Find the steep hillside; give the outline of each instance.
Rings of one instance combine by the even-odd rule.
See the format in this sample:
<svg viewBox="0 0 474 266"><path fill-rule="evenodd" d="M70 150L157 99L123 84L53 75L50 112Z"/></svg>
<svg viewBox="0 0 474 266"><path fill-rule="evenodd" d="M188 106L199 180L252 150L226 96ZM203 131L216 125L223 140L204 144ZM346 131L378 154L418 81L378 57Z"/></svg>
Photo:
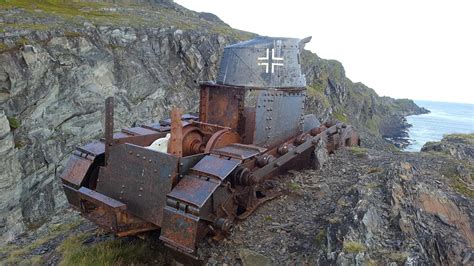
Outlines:
<svg viewBox="0 0 474 266"><path fill-rule="evenodd" d="M255 34L232 29L213 14L192 12L169 1L47 1L5 0L0 2L0 156L0 242L8 241L27 229L36 228L48 220L51 214L65 206L66 202L58 182L58 176L65 160L75 147L102 135L103 119L103 103L106 96L114 95L116 99L116 126L120 127L154 121L168 115L171 106L181 106L190 111L197 111L197 81L214 79L219 59L225 45L252 38ZM378 97L374 91L359 83L355 84L346 78L341 64L335 61L322 59L306 50L303 60L304 70L307 76L310 96L307 112L314 112L323 120L335 118L356 125L362 133L364 146L384 148L391 147L380 137L400 134L400 128L392 125L403 125L403 116L423 112L412 101Z"/></svg>

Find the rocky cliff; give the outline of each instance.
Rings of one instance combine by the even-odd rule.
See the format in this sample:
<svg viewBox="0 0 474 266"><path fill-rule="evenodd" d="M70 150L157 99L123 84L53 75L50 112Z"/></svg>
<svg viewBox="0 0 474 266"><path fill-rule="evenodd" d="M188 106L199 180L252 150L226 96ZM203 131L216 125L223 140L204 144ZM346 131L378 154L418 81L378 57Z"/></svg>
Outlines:
<svg viewBox="0 0 474 266"><path fill-rule="evenodd" d="M155 121L167 115L172 106L181 106L190 111L197 111L197 81L214 80L220 56L226 45L255 36L255 34L232 29L213 14L192 12L169 1L0 1L0 169L0 242L8 241L27 229L36 228L48 220L51 214L65 206L65 201L58 182L58 175L65 160L75 147L102 135L103 121L103 103L106 96L114 95L116 99L116 126L120 127ZM353 83L345 77L343 66L336 61L322 59L306 50L302 58L310 96L307 112L316 113L321 120L336 119L352 123L361 130L364 146L384 148L391 146L380 137L399 134L401 128L397 124L403 125L403 116L424 112L409 100L397 100L379 97L374 91L360 83Z"/></svg>

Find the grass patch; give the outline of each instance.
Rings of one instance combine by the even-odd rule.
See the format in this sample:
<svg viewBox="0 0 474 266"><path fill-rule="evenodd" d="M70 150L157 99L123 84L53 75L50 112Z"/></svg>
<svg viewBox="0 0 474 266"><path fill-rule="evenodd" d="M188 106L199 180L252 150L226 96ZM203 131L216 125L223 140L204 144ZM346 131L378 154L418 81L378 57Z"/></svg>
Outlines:
<svg viewBox="0 0 474 266"><path fill-rule="evenodd" d="M7 23L9 24L4 24L5 27L8 27L16 29L35 30L40 31L49 29L49 26L44 24L38 23Z"/></svg>
<svg viewBox="0 0 474 266"><path fill-rule="evenodd" d="M288 187L292 190L298 190L302 187L300 185L294 182L290 182L289 184L288 182Z"/></svg>
<svg viewBox="0 0 474 266"><path fill-rule="evenodd" d="M365 252L367 249L367 247L363 244L359 242L351 241L344 241L343 244L343 251L346 253L356 253Z"/></svg>
<svg viewBox="0 0 474 266"><path fill-rule="evenodd" d="M36 10L40 10L48 14L51 14L63 16L75 16L79 15L88 16L104 16L105 14L96 10L104 5L97 3L75 1L63 0L4 0L0 2L0 7L7 9L8 8L21 8L27 11L35 12Z"/></svg>
<svg viewBox="0 0 474 266"><path fill-rule="evenodd" d="M325 246L326 242L326 237L327 233L325 229L320 229L314 239L315 244L320 247Z"/></svg>
<svg viewBox="0 0 474 266"><path fill-rule="evenodd" d="M24 37L22 37L16 41L15 44L20 47L20 46L24 46L30 44L30 40L29 42L28 38Z"/></svg>
<svg viewBox="0 0 474 266"><path fill-rule="evenodd" d="M161 260L159 252L152 249L146 241L138 239L115 239L102 242L97 244L89 245L83 243L91 236L86 234L80 234L82 235L72 236L66 239L57 249L63 256L62 260L59 265L65 266L70 265L130 265L151 264L155 264L159 265Z"/></svg>
<svg viewBox="0 0 474 266"><path fill-rule="evenodd" d="M35 249L54 239L63 233L68 232L72 229L78 226L82 221L78 220L67 224L61 224L50 226L48 234L24 246L19 246L15 244L11 245L6 245L0 249L0 253L4 253L8 254L5 260L5 264L22 265L38 265L42 263L42 257L38 256L26 257Z"/></svg>
<svg viewBox="0 0 474 266"><path fill-rule="evenodd" d="M333 225L338 224L339 224L343 221L338 217L335 217L327 219L328 222Z"/></svg>
<svg viewBox="0 0 474 266"><path fill-rule="evenodd" d="M333 115L333 117L339 121L344 123L348 123L349 121L349 120L346 114L345 114L341 112L334 112Z"/></svg>
<svg viewBox="0 0 474 266"><path fill-rule="evenodd" d="M373 167L369 169L367 173L368 174L378 173L383 171L383 169L379 167Z"/></svg>
<svg viewBox="0 0 474 266"><path fill-rule="evenodd" d="M368 152L369 151L365 148L364 148L357 146L352 146L348 148L350 152L357 156L358 157L363 157L367 156Z"/></svg>
<svg viewBox="0 0 474 266"><path fill-rule="evenodd" d="M350 202L346 201L345 199L341 197L337 202L338 205L342 207L349 207L351 205Z"/></svg>
<svg viewBox="0 0 474 266"><path fill-rule="evenodd" d="M7 117L7 119L9 123L11 129L14 130L20 127L21 123L20 124L19 120L14 117Z"/></svg>
<svg viewBox="0 0 474 266"><path fill-rule="evenodd" d="M391 261L394 261L400 263L404 263L407 259L409 255L407 252L405 252L393 251L389 253L388 256Z"/></svg>
<svg viewBox="0 0 474 266"><path fill-rule="evenodd" d="M474 190L471 189L465 184L461 181L460 181L459 177L458 177L453 180L452 186L455 191L463 195L472 199L474 199Z"/></svg>
<svg viewBox="0 0 474 266"><path fill-rule="evenodd" d="M82 34L78 32L72 32L68 31L64 33L64 36L68 38L77 38L82 36Z"/></svg>
<svg viewBox="0 0 474 266"><path fill-rule="evenodd" d="M379 187L380 185L378 183L374 182L371 182L369 183L365 186L369 189L374 189Z"/></svg>
<svg viewBox="0 0 474 266"><path fill-rule="evenodd" d="M273 220L272 216L267 216L263 218L265 219L264 220L267 222L272 222Z"/></svg>
<svg viewBox="0 0 474 266"><path fill-rule="evenodd" d="M0 53L4 52L8 50L9 50L10 47L4 43L2 43L4 42L0 43Z"/></svg>
<svg viewBox="0 0 474 266"><path fill-rule="evenodd" d="M474 190L471 189L465 182L461 181L461 177L459 175L457 167L458 163L457 163L453 161L448 165L440 169L440 173L444 176L450 180L450 185L456 192L469 198L474 199ZM465 165L472 173L473 167L469 165Z"/></svg>

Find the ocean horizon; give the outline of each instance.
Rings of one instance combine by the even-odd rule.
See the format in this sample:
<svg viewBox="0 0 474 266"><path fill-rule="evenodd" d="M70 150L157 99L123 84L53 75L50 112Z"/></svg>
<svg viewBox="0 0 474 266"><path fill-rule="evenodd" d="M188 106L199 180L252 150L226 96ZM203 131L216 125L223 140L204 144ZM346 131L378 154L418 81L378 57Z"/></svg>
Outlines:
<svg viewBox="0 0 474 266"><path fill-rule="evenodd" d="M406 119L408 123L412 125L407 131L410 144L403 150L411 152L418 152L426 142L433 141L438 141L442 139L445 134L465 133L474 133L474 104L464 103L441 102L421 100L413 100L419 106L428 109L431 113L425 114L408 116Z"/></svg>

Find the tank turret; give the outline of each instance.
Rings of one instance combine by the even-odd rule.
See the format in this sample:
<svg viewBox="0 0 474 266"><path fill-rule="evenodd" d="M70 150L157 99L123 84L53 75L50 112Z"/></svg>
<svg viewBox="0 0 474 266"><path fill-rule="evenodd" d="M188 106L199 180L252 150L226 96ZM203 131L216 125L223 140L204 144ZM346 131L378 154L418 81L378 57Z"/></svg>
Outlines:
<svg viewBox="0 0 474 266"><path fill-rule="evenodd" d="M294 38L262 37L256 37L258 38L228 46L224 49L224 53L220 65L217 80L218 84L234 86L264 88L299 88L307 86L304 74L302 74L300 63L300 54L304 47L305 43L310 42L311 36L301 40Z"/></svg>

